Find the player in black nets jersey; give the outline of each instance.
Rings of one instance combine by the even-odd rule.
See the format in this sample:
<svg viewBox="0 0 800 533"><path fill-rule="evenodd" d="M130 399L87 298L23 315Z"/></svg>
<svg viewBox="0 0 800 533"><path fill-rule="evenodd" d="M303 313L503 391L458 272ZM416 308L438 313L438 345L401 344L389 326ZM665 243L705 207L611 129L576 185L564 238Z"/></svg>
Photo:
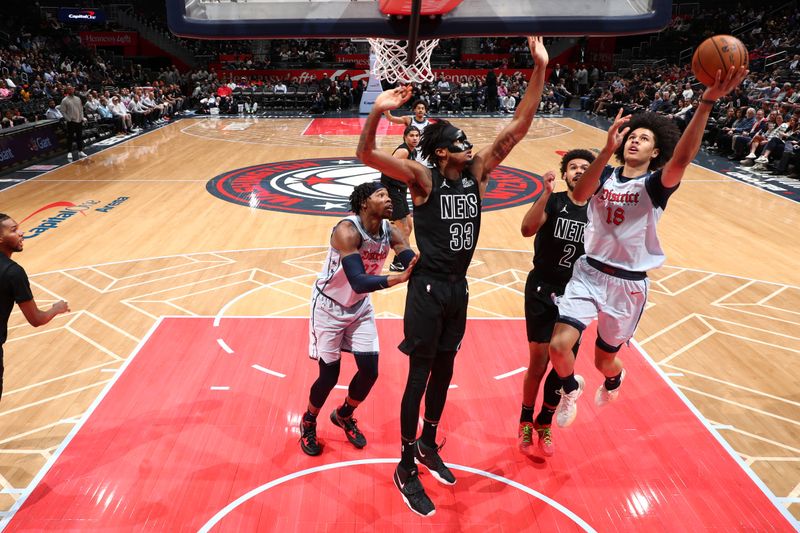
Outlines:
<svg viewBox="0 0 800 533"><path fill-rule="evenodd" d="M22 251L24 238L23 233L16 222L6 214L0 213L0 395L2 395L3 365L3 344L6 340L8 320L16 302L26 319L32 326L37 327L48 323L58 314L69 312L68 304L61 300L54 303L51 308L45 311L39 309L32 294L29 281L25 270L10 257L13 253Z"/></svg>
<svg viewBox="0 0 800 533"><path fill-rule="evenodd" d="M529 37L529 45L535 64L529 87L513 118L491 145L481 149L473 156L472 145L463 131L443 120L425 127L420 145L423 157L432 164L432 169L418 162L394 158L376 148L375 134L382 113L399 107L412 96L410 85L383 92L376 99L361 136L357 156L365 164L408 184L414 208L415 234L420 257L409 282L404 319L404 339L399 348L409 356L409 372L401 406L402 458L394 473L394 482L411 510L423 516L432 516L435 510L418 477L415 459L427 467L438 481L452 486L456 480L439 455L440 447L436 443L436 432L444 407L453 371L454 360L465 331L468 300L466 274L479 236L482 198L487 188L490 172L502 162L516 144L526 136L541 97L548 55L540 37ZM426 398L422 436L417 440L417 426L423 394Z"/></svg>
<svg viewBox="0 0 800 533"><path fill-rule="evenodd" d="M535 234L533 267L528 276L525 288L525 310L527 334L529 345L529 362L523 383L522 406L518 434L520 450L527 452L531 449L533 433L537 434L538 447L543 455L552 456L554 452L551 430L552 419L559 401L560 378L552 368L544 383L542 408L534 423L533 415L536 397L549 363L548 345L559 313L554 298L562 295L572 273L574 261L584 253L583 234L587 219L587 202L576 202L571 195L576 183L595 158L591 151L577 149L567 152L562 158L560 170L568 191L554 193L555 174L552 170L543 175L544 191L525 214L521 227L522 236L529 237ZM577 356L578 342L573 346L573 353Z"/></svg>
<svg viewBox="0 0 800 533"><path fill-rule="evenodd" d="M406 183L394 179L382 173L380 180L387 190L392 202L393 211L390 219L393 226L399 229L406 239L410 237L413 226L413 220L407 202L408 188ZM420 138L420 130L414 125L405 127L403 138L403 143L398 146L391 155L395 158L417 160L417 148ZM404 266L396 255L390 265L390 271L400 272L404 271Z"/></svg>

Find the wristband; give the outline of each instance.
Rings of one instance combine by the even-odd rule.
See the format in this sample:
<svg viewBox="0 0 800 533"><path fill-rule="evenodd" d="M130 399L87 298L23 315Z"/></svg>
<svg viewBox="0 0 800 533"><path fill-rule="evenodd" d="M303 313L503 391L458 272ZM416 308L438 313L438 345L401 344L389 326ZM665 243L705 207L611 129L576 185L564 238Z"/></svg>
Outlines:
<svg viewBox="0 0 800 533"><path fill-rule="evenodd" d="M400 252L397 256L401 263L403 264L404 268L407 268L411 261L416 255L412 249L408 248Z"/></svg>
<svg viewBox="0 0 800 533"><path fill-rule="evenodd" d="M712 105L712 106L716 104L716 100L705 99L701 99L700 102Z"/></svg>

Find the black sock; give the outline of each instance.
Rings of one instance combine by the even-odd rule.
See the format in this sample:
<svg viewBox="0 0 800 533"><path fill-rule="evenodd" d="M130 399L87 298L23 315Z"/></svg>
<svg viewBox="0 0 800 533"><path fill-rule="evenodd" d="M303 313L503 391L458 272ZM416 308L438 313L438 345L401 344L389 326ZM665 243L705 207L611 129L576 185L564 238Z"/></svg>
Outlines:
<svg viewBox="0 0 800 533"><path fill-rule="evenodd" d="M422 443L429 448L436 448L436 435L438 424L438 422L434 423L429 422L425 420L423 422L423 427L420 439Z"/></svg>
<svg viewBox="0 0 800 533"><path fill-rule="evenodd" d="M401 449L401 457L400 466L409 473L415 467L414 454L415 441L408 441L402 440Z"/></svg>
<svg viewBox="0 0 800 533"><path fill-rule="evenodd" d="M527 406L523 404L522 405L520 419L520 423L527 422L533 422L533 418L534 406Z"/></svg>
<svg viewBox="0 0 800 533"><path fill-rule="evenodd" d="M353 413L355 408L351 405L345 400L342 406L337 409L337 414L341 419L345 419L351 417Z"/></svg>
<svg viewBox="0 0 800 533"><path fill-rule="evenodd" d="M579 384L575 378L574 372L569 375L569 376L561 378L562 386L564 393L567 394L579 388Z"/></svg>
<svg viewBox="0 0 800 533"><path fill-rule="evenodd" d="M621 383L621 377L622 373L620 372L619 374L613 377L605 377L604 387L610 391L615 389L619 387Z"/></svg>
<svg viewBox="0 0 800 533"><path fill-rule="evenodd" d="M543 404L540 412L536 418L536 423L541 426L549 425L552 424L552 419L555 412L555 407L552 408L546 404Z"/></svg>
<svg viewBox="0 0 800 533"><path fill-rule="evenodd" d="M317 415L314 414L307 410L303 417L303 422L307 424L314 424L316 423Z"/></svg>

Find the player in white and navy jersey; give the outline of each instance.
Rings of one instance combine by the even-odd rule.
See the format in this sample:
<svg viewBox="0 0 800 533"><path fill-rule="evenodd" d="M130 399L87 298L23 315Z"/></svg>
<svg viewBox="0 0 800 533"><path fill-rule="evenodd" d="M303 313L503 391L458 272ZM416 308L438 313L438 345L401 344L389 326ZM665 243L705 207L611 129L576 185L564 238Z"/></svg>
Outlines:
<svg viewBox="0 0 800 533"><path fill-rule="evenodd" d="M301 422L301 449L308 455L319 455L322 450L316 438L316 418L339 378L341 351L353 353L358 370L351 381L343 404L331 413L330 418L333 423L343 429L348 440L359 449L366 445L366 440L352 416L355 409L367 396L378 376L378 360L379 346L374 313L369 293L407 281L417 259L404 234L389 224L388 219L392 213L392 204L386 187L376 181L357 185L350 197L351 209L355 214L342 220L334 227L330 240L330 247L323 268L312 288L309 357L318 360L319 376L311 388L308 406ZM381 276L382 267L392 248L406 267L404 273Z"/></svg>
<svg viewBox="0 0 800 533"><path fill-rule="evenodd" d="M564 295L558 302L559 316L549 347L550 359L562 382L561 398L556 415L558 425L564 427L572 423L577 413L577 399L583 391L584 379L574 374L574 357L572 347L592 320L598 319L595 366L606 378L595 394L595 403L600 406L616 399L625 374L618 351L633 335L646 303L649 284L646 271L661 266L666 259L655 229L667 205L667 200L679 185L686 169L698 152L709 114L716 100L732 91L748 73L745 67L717 74L716 82L704 91L700 104L683 134L667 118L651 113L623 117L620 111L608 132L606 145L578 182L573 194L576 201L589 201L587 226L585 232L585 255L578 260ZM606 164L613 154L624 166L613 168Z"/></svg>

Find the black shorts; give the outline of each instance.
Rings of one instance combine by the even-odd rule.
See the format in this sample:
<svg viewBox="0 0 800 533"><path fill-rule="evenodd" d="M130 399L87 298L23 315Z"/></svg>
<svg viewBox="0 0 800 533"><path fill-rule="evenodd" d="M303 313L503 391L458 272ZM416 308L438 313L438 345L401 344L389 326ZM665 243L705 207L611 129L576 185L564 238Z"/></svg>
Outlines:
<svg viewBox="0 0 800 533"><path fill-rule="evenodd" d="M404 186L400 187L382 179L382 182L386 187L392 202L393 210L390 220L394 221L403 219L410 214L407 196L408 196L408 188Z"/></svg>
<svg viewBox="0 0 800 533"><path fill-rule="evenodd" d="M467 282L464 278L453 281L438 279L414 272L408 284L404 318L404 339L398 347L404 354L434 359L439 352L454 352L458 350L465 332L469 296Z"/></svg>
<svg viewBox="0 0 800 533"><path fill-rule="evenodd" d="M557 285L548 284L534 278L534 272L530 271L526 281L524 299L527 337L529 342L549 343L558 317L558 308L553 299L553 295L558 296L563 295L565 287Z"/></svg>

